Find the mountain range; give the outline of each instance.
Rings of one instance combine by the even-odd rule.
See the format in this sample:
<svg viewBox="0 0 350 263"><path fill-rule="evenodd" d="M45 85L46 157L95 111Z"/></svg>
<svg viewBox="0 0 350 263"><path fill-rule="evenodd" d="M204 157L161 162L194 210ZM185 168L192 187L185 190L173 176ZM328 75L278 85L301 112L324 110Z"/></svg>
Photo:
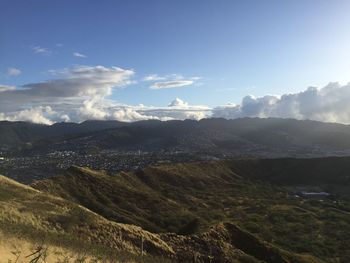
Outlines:
<svg viewBox="0 0 350 263"><path fill-rule="evenodd" d="M298 157L313 156L346 155L350 154L350 126L339 124L310 121L301 121L290 119L277 119L244 118L235 120L215 119L205 119L198 121L189 120L181 121L156 121L152 120L129 123L114 121L86 121L82 123L57 123L51 126L20 122L0 122L0 151L7 153L24 154L41 154L56 151L78 151L83 153L103 150L136 151L140 150L153 152L166 151L173 151L192 152L219 155L250 155L270 157L294 156Z"/></svg>

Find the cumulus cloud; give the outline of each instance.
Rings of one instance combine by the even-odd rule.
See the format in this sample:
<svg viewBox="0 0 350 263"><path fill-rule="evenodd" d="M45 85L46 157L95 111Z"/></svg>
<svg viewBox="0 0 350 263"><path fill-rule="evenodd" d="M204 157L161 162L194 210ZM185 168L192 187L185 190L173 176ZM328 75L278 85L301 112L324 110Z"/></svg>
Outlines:
<svg viewBox="0 0 350 263"><path fill-rule="evenodd" d="M84 116L82 116L82 112L79 113L81 120L90 119L111 120L115 120L128 122L144 120L158 120L165 121L178 119L176 120L193 119L198 120L210 116L210 108L205 106L197 105L190 105L178 98L171 102L165 107L160 107L140 105L133 106L133 105L118 104L105 102L103 105L99 104L87 109L84 103ZM82 108L79 109L81 112Z"/></svg>
<svg viewBox="0 0 350 263"><path fill-rule="evenodd" d="M97 99L93 99L87 100L84 101L82 107L79 108L79 115L80 115L82 119L89 119L102 120L107 118L109 114L104 108L100 106L101 101L98 97Z"/></svg>
<svg viewBox="0 0 350 263"><path fill-rule="evenodd" d="M50 119L50 117L57 114L57 113L53 111L51 107L48 106L44 107L38 106L40 107L36 107L29 109L22 110L9 115L10 116L5 116L4 114L0 114L0 118L4 120L13 121L27 121L35 123L50 125L54 123Z"/></svg>
<svg viewBox="0 0 350 263"><path fill-rule="evenodd" d="M183 120L188 119L199 120L205 118L210 117L210 110L201 108L194 108L196 107L185 109L160 107L158 108L151 108L140 111L143 115L149 117L151 116L152 119L157 119L165 121L166 120Z"/></svg>
<svg viewBox="0 0 350 263"><path fill-rule="evenodd" d="M21 74L21 70L18 69L13 67L11 67L7 69L7 75L10 76L17 76Z"/></svg>
<svg viewBox="0 0 350 263"><path fill-rule="evenodd" d="M121 108L114 111L112 115L112 119L120 121L128 122L144 120L148 120L152 119L161 120L161 118L155 116L149 115L145 115L139 112L135 109L131 107L121 107Z"/></svg>
<svg viewBox="0 0 350 263"><path fill-rule="evenodd" d="M210 117L211 113L211 108L206 106L200 105L190 105L186 102L178 98L177 98L169 103L167 107L144 107L138 110L144 115L151 116L155 116L162 120L171 120L176 119L180 120L189 119L199 120L203 118Z"/></svg>
<svg viewBox="0 0 350 263"><path fill-rule="evenodd" d="M82 58L86 58L87 56L83 54L78 52L74 52L73 55L75 57Z"/></svg>
<svg viewBox="0 0 350 263"><path fill-rule="evenodd" d="M175 99L171 102L170 102L168 106L171 107L187 107L188 105L188 103L178 98Z"/></svg>
<svg viewBox="0 0 350 263"><path fill-rule="evenodd" d="M107 116L99 109L107 96L111 95L113 89L127 85L131 82L131 78L134 73L132 70L128 70L116 67L90 66L79 66L74 68L52 71L50 72L59 78L47 80L43 82L27 84L19 88L15 88L7 86L0 86L0 112L6 114L18 111L24 108L30 109L39 106L52 106L55 110L66 111L74 115L75 119L82 118L103 118Z"/></svg>
<svg viewBox="0 0 350 263"><path fill-rule="evenodd" d="M350 123L350 84L345 85L341 85L337 83L331 83L320 89L313 87L311 87L304 91L292 94L285 94L281 96L275 96L269 95L261 97L247 96L243 99L240 105L226 105L219 107L213 108L213 117L233 118L246 117L277 117L284 118L307 119L329 122Z"/></svg>
<svg viewBox="0 0 350 263"><path fill-rule="evenodd" d="M76 67L49 71L54 76L46 81L35 83L30 83L20 87L16 87L5 85L0 85L0 120L20 121L28 121L45 124L51 124L55 122L68 121L79 122L89 119L133 121L152 119L160 120L185 119L193 119L197 120L209 117L219 117L230 119L245 117L275 117L284 118L307 119L330 122L336 122L350 124L350 84L342 85L333 82L322 89L311 87L301 92L279 96L271 95L256 97L250 95L243 98L240 104L228 104L212 108L204 105L192 105L177 97L166 106L160 107L140 105L135 106L118 103L110 99L113 90L133 83L134 71L117 67L91 66L78 66ZM155 75L148 80L158 88L165 88L171 86L177 86L184 82L195 82L198 78L193 77L186 79L181 76L175 75L166 76L163 82L158 80L159 76Z"/></svg>
<svg viewBox="0 0 350 263"><path fill-rule="evenodd" d="M67 122L71 121L70 117L66 114L64 114L60 116L60 118L63 122Z"/></svg>
<svg viewBox="0 0 350 263"><path fill-rule="evenodd" d="M199 119L207 116L210 112L208 107L202 106L191 105L178 98L174 99L167 107L157 107L140 105L136 106L120 104L108 99L114 88L119 88L132 83L133 70L128 70L116 67L90 66L80 66L76 67L49 71L55 78L37 83L30 83L18 88L2 85L0 85L0 118L13 121L28 121L45 124L51 124L55 122L66 121L80 122L88 119L134 121L152 119L160 120L183 119Z"/></svg>
<svg viewBox="0 0 350 263"><path fill-rule="evenodd" d="M177 98L164 107L146 106L142 104L135 106L129 105L125 105L111 104L103 109L109 113L105 119L109 119L129 122L133 121L148 120L150 119L155 120L167 121L168 120L176 120L193 119L198 120L210 116L210 108L205 106L197 105L190 105L178 98Z"/></svg>

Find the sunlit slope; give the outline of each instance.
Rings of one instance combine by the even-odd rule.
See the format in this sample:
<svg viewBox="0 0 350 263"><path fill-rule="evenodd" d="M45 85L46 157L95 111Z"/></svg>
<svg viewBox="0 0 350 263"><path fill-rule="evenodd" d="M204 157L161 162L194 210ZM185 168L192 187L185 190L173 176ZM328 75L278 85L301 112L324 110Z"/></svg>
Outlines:
<svg viewBox="0 0 350 263"><path fill-rule="evenodd" d="M44 193L1 176L0 179L0 228L4 235L25 238L37 242L43 241L56 246L62 246L71 249L83 250L85 249L95 255L114 255L116 250L130 252L136 254L140 253L142 238L144 241L144 250L145 254L162 255L170 257L173 252L171 248L158 237L135 226L119 224L107 220L83 207L61 198Z"/></svg>

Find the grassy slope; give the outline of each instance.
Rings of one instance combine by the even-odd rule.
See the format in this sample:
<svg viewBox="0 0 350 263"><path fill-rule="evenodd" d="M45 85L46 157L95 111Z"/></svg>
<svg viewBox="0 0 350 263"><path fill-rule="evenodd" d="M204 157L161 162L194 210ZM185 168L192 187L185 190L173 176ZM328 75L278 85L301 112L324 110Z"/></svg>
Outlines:
<svg viewBox="0 0 350 263"><path fill-rule="evenodd" d="M14 238L17 237L25 238L36 244L42 242L50 246L63 247L75 251L88 251L93 256L99 257L101 256L122 259L138 259L133 254L137 255L140 251L140 239L144 238L145 250L154 255L160 255L169 256L174 253L171 248L156 235L147 232L138 227L127 225L119 224L109 221L85 208L61 198L55 197L15 182L0 175L0 229L3 234ZM150 259L151 263L157 259Z"/></svg>
<svg viewBox="0 0 350 263"><path fill-rule="evenodd" d="M3 234L0 232L0 263L19 262L28 262L36 258L40 252L41 257L39 262L51 263L88 262L94 262L100 259L96 256L92 255L85 250L77 251L79 250L72 250L68 248L64 247L46 244L41 243L28 240L29 239L20 238ZM118 263L121 261L115 261ZM38 251L38 253L34 252Z"/></svg>
<svg viewBox="0 0 350 263"><path fill-rule="evenodd" d="M165 234L159 235L150 233L135 226L120 224L110 221L74 203L31 188L15 182L5 177L0 177L0 229L1 235L14 241L17 248L23 253L29 250L28 245L41 244L50 248L50 253L68 253L71 259L86 253L91 257L110 258L115 262L119 261L138 262L142 260L139 254L141 241L143 237L145 253L157 257L143 256L142 262L166 262L164 258L175 259L181 262L189 262L196 258L200 262L215 261L228 262L270 262L274 263L303 262L321 262L314 258L295 255L262 241L238 227L229 223L222 223L204 233L198 235L182 236L174 234ZM9 253L8 242L4 245L0 245L0 250Z"/></svg>
<svg viewBox="0 0 350 263"><path fill-rule="evenodd" d="M134 173L121 173L111 176L105 173L93 171L87 168L72 168L65 175L35 183L34 187L69 199L80 203L110 219L139 225L149 230L163 232L180 232L195 220L199 218L199 232L206 231L212 226L224 221L232 222L253 233L259 240L263 240L291 252L316 256L330 262L337 262L346 261L350 254L347 243L350 226L350 219L348 214L344 213L344 204L335 204L329 200L324 202L299 200L287 198L287 190L283 187L257 179L244 172L243 165L238 169L238 163L231 162L212 162L154 166ZM253 161L245 164L247 172L250 168L255 173L260 170L265 171L261 167L255 168Z"/></svg>
<svg viewBox="0 0 350 263"><path fill-rule="evenodd" d="M84 255L93 258L99 258L101 262L108 259L114 262L122 261L137 262L166 262L166 258L179 260L183 262L191 261L194 257L200 260L207 260L211 257L214 260L222 259L226 262L260 262L255 258L265 259L269 262L287 262L295 256L276 248L271 247L256 240L250 240L249 244L262 247L264 255L249 255L244 253L245 247L237 248L237 238L229 235L232 225L221 225L205 234L197 236L181 236L170 234L165 234L161 236L147 232L136 226L120 224L109 221L90 211L69 201L44 193L1 176L0 181L0 235L13 242L0 243L0 250L5 255L11 256L3 260L15 260L15 256L12 252L18 251L23 255L29 256L29 252L34 252L39 243L49 254L46 262L68 259L73 262L74 258ZM142 238L145 253L156 257L147 256L139 257ZM237 233L246 237L245 232L238 229ZM209 253L208 248L210 244L214 250ZM300 259L296 262L304 262Z"/></svg>
<svg viewBox="0 0 350 263"><path fill-rule="evenodd" d="M176 231L180 226L172 223L180 217L187 219L193 218L193 214L181 205L163 196L136 177L132 174L128 173L121 173L117 176L110 176L102 172L98 172L85 168L72 167L66 172L64 176L58 176L51 180L37 181L33 186L44 191L51 193L81 204L109 219L120 222L139 225L151 231L156 232L167 230L168 231ZM166 221L161 222L156 219L160 217ZM165 228L170 225L169 229Z"/></svg>

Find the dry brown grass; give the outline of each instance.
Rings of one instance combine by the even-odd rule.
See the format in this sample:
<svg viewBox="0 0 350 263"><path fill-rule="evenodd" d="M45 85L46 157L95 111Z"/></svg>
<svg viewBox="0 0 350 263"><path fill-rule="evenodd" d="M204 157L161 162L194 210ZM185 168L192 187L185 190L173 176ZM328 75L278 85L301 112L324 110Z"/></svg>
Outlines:
<svg viewBox="0 0 350 263"><path fill-rule="evenodd" d="M18 183L0 175L0 229L2 236L1 255L11 255L13 246L18 246L22 256L28 252L31 244L43 243L49 249L51 257L57 258L54 254L61 253L60 257L67 256L73 259L78 257L82 251L89 251L89 255L99 258L104 257L105 261L112 258L115 263L121 257L123 262L138 259L140 254L141 240L144 239L144 255L143 259L147 262L159 262L158 258L151 258L148 254L169 256L174 253L170 247L156 235L143 230L139 227L112 222L81 206L60 198L39 191L27 186ZM13 242L3 242L7 239Z"/></svg>
<svg viewBox="0 0 350 263"><path fill-rule="evenodd" d="M86 252L78 252L67 249L67 248L50 245L43 244L36 242L31 242L28 240L21 238L10 237L0 232L0 263L10 263L8 262L27 263L33 261L50 263L77 262L97 262L100 260L92 255Z"/></svg>

